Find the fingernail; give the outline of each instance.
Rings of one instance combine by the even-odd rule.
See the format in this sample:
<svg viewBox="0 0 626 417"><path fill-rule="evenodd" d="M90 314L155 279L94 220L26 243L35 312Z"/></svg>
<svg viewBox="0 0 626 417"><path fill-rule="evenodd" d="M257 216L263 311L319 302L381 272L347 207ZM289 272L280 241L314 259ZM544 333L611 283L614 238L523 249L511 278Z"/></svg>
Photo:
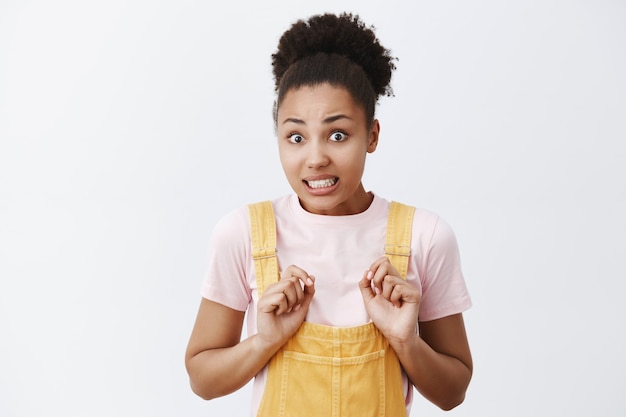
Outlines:
<svg viewBox="0 0 626 417"><path fill-rule="evenodd" d="M309 286L313 285L313 280L309 277L307 277L306 282L308 286L309 284Z"/></svg>
<svg viewBox="0 0 626 417"><path fill-rule="evenodd" d="M301 304L296 305L293 310L295 312L296 312L301 308Z"/></svg>
<svg viewBox="0 0 626 417"><path fill-rule="evenodd" d="M377 295L381 294L380 293L380 289L376 287L375 286L374 291L376 294Z"/></svg>
<svg viewBox="0 0 626 417"><path fill-rule="evenodd" d="M369 270L367 272L367 279L371 280L373 277L373 272Z"/></svg>

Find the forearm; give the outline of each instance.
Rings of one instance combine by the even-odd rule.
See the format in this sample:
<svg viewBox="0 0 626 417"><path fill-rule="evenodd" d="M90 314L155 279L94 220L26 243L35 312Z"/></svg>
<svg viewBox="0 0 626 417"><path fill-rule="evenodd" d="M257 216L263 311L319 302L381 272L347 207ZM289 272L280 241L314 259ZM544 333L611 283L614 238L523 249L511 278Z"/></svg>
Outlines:
<svg viewBox="0 0 626 417"><path fill-rule="evenodd" d="M417 333L408 341L391 343L406 373L413 384L422 395L437 406L445 410L450 410L463 402L472 374L471 364L466 364L455 357L435 351Z"/></svg>
<svg viewBox="0 0 626 417"><path fill-rule="evenodd" d="M266 346L259 342L257 336L254 335L231 347L211 349L200 352L189 358L187 362L187 367L192 390L199 396L207 400L229 394L241 388L255 376L269 361L279 347Z"/></svg>

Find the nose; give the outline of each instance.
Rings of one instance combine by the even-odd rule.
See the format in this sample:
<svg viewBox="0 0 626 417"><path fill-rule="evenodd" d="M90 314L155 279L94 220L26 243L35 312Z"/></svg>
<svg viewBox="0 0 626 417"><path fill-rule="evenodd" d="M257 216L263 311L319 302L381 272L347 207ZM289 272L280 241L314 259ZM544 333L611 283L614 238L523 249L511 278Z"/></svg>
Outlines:
<svg viewBox="0 0 626 417"><path fill-rule="evenodd" d="M319 140L313 140L307 144L307 166L310 168L318 168L326 166L330 161L327 147L325 141Z"/></svg>

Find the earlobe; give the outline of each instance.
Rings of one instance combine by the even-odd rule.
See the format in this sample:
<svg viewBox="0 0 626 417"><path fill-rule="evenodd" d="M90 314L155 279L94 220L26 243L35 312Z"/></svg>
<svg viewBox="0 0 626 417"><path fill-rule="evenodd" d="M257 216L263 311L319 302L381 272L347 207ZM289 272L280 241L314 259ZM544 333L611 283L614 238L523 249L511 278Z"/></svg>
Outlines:
<svg viewBox="0 0 626 417"><path fill-rule="evenodd" d="M369 137L367 152L369 153L373 153L376 149L377 148L378 140L380 132L380 125L379 120L375 119L372 124L372 126L370 130Z"/></svg>

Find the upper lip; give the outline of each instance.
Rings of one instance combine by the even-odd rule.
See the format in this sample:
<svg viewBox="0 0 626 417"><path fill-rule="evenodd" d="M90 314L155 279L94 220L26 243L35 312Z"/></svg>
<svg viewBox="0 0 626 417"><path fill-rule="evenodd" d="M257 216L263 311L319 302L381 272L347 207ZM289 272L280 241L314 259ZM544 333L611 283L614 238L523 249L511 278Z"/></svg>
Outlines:
<svg viewBox="0 0 626 417"><path fill-rule="evenodd" d="M330 179L339 178L336 176L324 174L320 174L318 175L313 175L303 178L303 181L308 181L306 182L312 181L316 181Z"/></svg>

